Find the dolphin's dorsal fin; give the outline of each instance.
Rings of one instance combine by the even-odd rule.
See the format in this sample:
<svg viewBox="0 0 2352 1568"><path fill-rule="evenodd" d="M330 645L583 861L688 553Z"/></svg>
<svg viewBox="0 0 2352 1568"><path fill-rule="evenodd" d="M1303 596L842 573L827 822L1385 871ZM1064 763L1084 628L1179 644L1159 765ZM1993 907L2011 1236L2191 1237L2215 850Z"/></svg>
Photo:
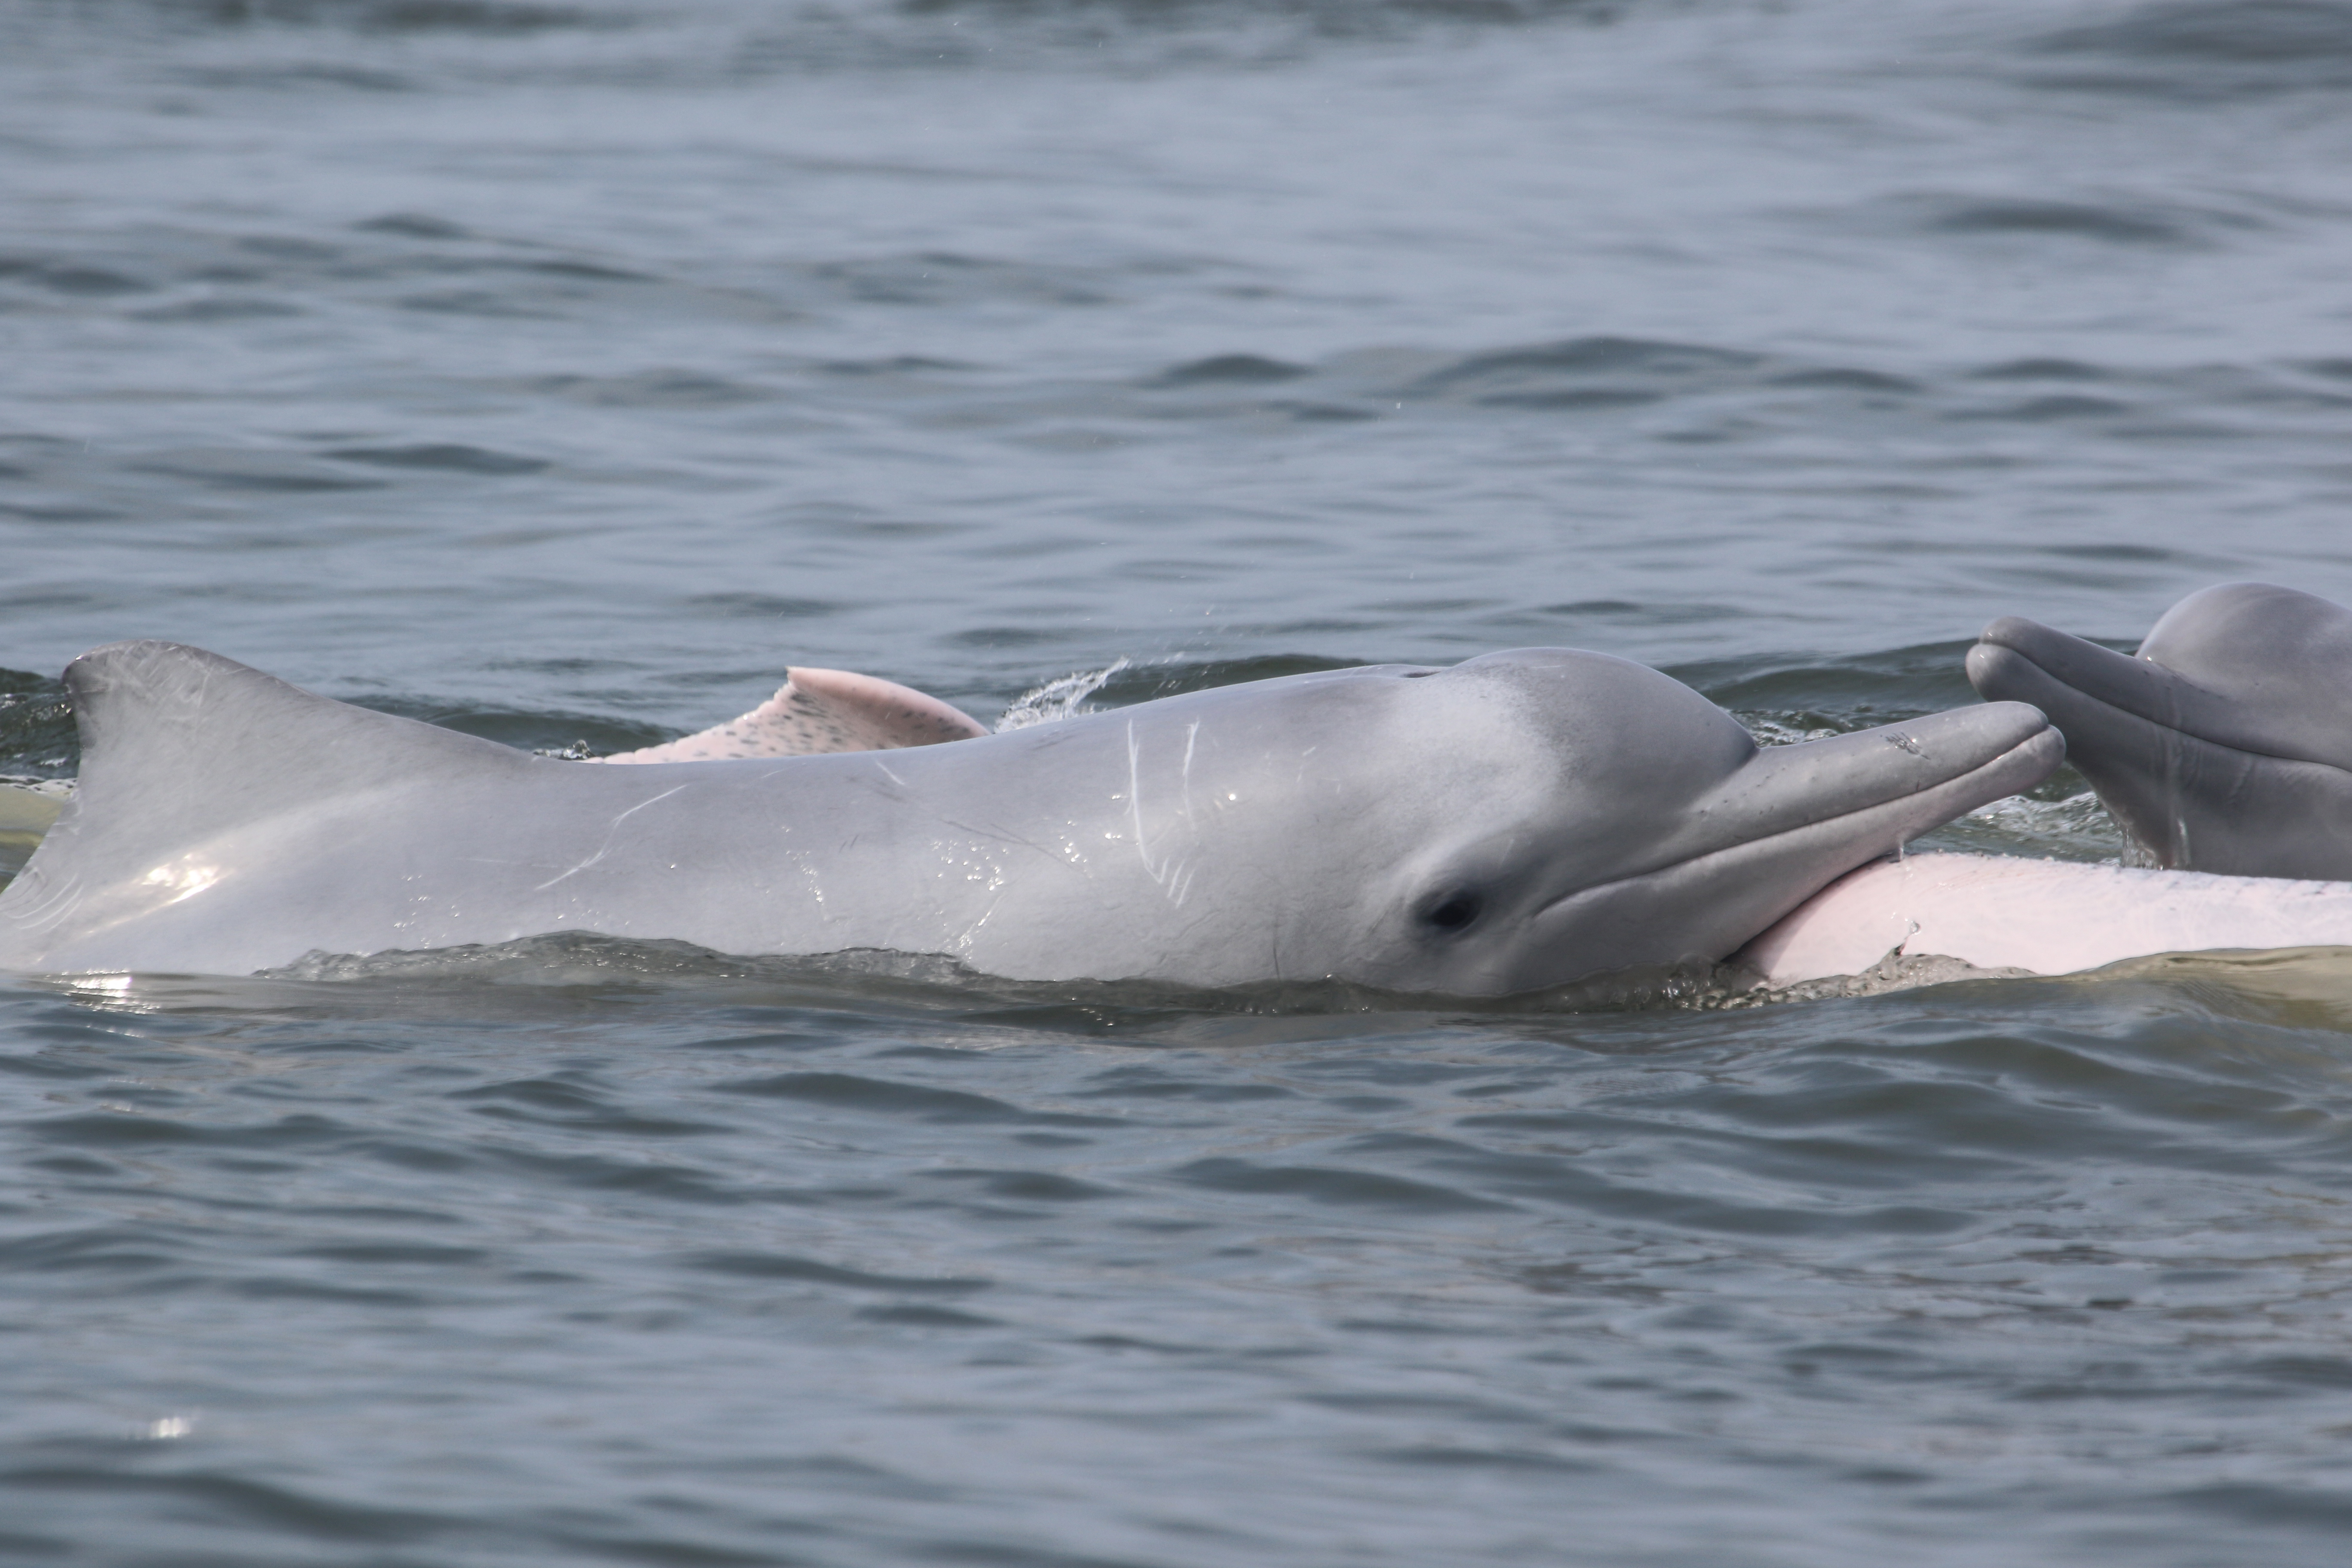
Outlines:
<svg viewBox="0 0 2352 1568"><path fill-rule="evenodd" d="M437 765L499 769L547 764L497 742L320 697L219 655L163 641L110 644L79 657L64 672L80 737L80 773L74 796L48 837L52 846L75 837L79 818L103 814L110 849L130 855L187 847L243 825L376 787L410 784Z"/></svg>
<svg viewBox="0 0 2352 1568"><path fill-rule="evenodd" d="M989 734L988 728L941 700L878 678L833 669L793 668L774 697L734 721L667 743L593 760L624 763L688 762L895 749L929 745Z"/></svg>

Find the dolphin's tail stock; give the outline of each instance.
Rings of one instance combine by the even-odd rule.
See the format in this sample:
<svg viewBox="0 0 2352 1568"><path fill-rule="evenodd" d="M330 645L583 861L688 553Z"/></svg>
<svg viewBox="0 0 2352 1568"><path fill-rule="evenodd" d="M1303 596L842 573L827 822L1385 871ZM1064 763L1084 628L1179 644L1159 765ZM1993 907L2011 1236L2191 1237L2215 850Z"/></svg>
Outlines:
<svg viewBox="0 0 2352 1568"><path fill-rule="evenodd" d="M0 895L0 968L38 970L68 942L193 895L219 875L206 847L251 825L350 811L368 793L409 783L434 767L494 770L529 767L534 759L494 742L322 698L214 653L164 642L140 641L104 646L76 659L64 673L80 738L80 774L75 792L23 869Z"/></svg>

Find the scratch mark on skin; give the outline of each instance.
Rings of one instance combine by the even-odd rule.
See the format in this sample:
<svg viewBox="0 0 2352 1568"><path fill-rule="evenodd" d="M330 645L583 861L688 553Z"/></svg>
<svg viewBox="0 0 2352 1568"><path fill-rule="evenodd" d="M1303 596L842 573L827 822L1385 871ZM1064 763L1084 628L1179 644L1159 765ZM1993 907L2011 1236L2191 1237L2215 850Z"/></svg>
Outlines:
<svg viewBox="0 0 2352 1568"><path fill-rule="evenodd" d="M1139 768L1139 746L1131 720L1126 727L1129 769L1129 804L1138 853L1146 873L1179 908L1187 897L1192 878L1172 856L1155 866L1148 847L1140 804ZM1188 733L1188 765L1192 741Z"/></svg>
<svg viewBox="0 0 2352 1568"><path fill-rule="evenodd" d="M27 909L8 911L10 918L36 931L54 926L68 916L80 902L79 877L69 876L53 887L37 883L43 896ZM20 874L16 886L26 885L27 879Z"/></svg>
<svg viewBox="0 0 2352 1568"><path fill-rule="evenodd" d="M1049 847L1026 837L1000 829L969 824L942 816L937 818L942 825L971 835L974 837L1028 848L1050 859L1060 860L1061 857Z"/></svg>
<svg viewBox="0 0 2352 1568"><path fill-rule="evenodd" d="M1005 891L999 889L992 899L987 909L976 919L970 922L955 939L956 950L969 957L982 928L987 925L1007 896Z"/></svg>
<svg viewBox="0 0 2352 1568"><path fill-rule="evenodd" d="M598 863L607 856L614 845L622 823L635 813L669 797L690 786L682 783L617 815L609 826L604 843L595 853L573 867L535 888L533 891L543 891Z"/></svg>
<svg viewBox="0 0 2352 1568"><path fill-rule="evenodd" d="M1129 786L1128 796L1139 855L1147 872L1157 881L1159 877L1152 868L1146 841L1139 804L1139 744L1131 720L1125 728L1129 773Z"/></svg>
<svg viewBox="0 0 2352 1568"><path fill-rule="evenodd" d="M894 783L903 788L907 787L906 782L887 764L877 759L875 766Z"/></svg>

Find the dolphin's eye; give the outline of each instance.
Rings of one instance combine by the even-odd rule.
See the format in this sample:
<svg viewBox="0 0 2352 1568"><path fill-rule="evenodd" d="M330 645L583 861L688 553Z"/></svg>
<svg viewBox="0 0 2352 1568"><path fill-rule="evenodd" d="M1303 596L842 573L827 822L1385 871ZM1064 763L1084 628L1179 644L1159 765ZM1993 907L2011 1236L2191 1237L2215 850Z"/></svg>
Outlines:
<svg viewBox="0 0 2352 1568"><path fill-rule="evenodd" d="M1477 893L1464 889L1445 894L1423 912L1423 918L1426 923L1439 930L1451 932L1465 929L1476 920L1481 910L1482 902Z"/></svg>

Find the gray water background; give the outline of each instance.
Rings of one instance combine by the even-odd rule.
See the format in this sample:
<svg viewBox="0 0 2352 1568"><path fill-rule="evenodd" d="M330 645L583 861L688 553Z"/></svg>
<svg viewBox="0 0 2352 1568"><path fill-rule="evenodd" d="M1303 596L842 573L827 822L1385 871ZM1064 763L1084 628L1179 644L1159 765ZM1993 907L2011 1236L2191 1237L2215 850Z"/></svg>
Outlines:
<svg viewBox="0 0 2352 1568"><path fill-rule="evenodd" d="M326 692L537 747L635 745L740 712L799 661L887 674L992 718L1028 690L1126 658L1101 703L1291 669L1569 643L1667 667L1777 739L1966 702L1958 655L1986 618L2019 612L2126 647L2180 593L2251 575L2352 600L2352 6L2313 0L1521 4L360 0L20 0L0 10L0 773L73 772L54 672L81 648L133 635L194 641ZM2352 1528L2352 965L2335 953L2151 962L2115 973L1748 1010L1559 997L1495 1008L935 985L585 944L341 982L121 979L0 988L0 1561L113 1564L820 1563L2335 1563ZM2067 775L1943 843L2099 858L2116 845Z"/></svg>

